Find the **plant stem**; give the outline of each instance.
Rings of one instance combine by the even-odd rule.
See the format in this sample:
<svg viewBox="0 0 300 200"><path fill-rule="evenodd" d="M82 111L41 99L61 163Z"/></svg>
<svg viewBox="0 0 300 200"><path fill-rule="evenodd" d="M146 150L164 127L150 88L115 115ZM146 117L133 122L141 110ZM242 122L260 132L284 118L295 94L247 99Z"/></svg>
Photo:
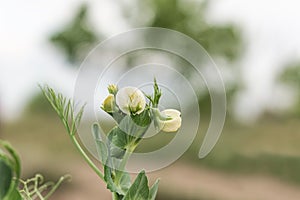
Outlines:
<svg viewBox="0 0 300 200"><path fill-rule="evenodd" d="M113 192L112 195L112 199L115 200L119 200L119 198L116 192Z"/></svg>
<svg viewBox="0 0 300 200"><path fill-rule="evenodd" d="M80 153L88 164L99 177L104 181L105 181L104 179L104 175L102 173L86 154L78 142L75 136L76 135L70 135L72 141L76 147L79 151Z"/></svg>
<svg viewBox="0 0 300 200"><path fill-rule="evenodd" d="M127 148L125 152L124 156L120 164L118 169L117 170L115 181L116 184L119 184L119 182L122 176L122 173L125 169L127 163L130 157L130 156L134 150L136 148L132 147L134 148Z"/></svg>
<svg viewBox="0 0 300 200"><path fill-rule="evenodd" d="M119 170L122 171L124 170L130 156L132 152L131 150L127 149L126 150L124 156L120 164Z"/></svg>

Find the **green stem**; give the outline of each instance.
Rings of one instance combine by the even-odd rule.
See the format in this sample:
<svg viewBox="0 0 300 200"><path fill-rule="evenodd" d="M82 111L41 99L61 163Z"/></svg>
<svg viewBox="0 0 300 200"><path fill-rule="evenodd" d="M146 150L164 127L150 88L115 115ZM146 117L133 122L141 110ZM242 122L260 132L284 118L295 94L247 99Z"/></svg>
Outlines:
<svg viewBox="0 0 300 200"><path fill-rule="evenodd" d="M115 200L119 200L118 194L115 192L113 192L112 195L112 199Z"/></svg>
<svg viewBox="0 0 300 200"><path fill-rule="evenodd" d="M126 149L124 156L120 164L119 170L122 171L124 170L127 163L131 154L132 154L132 151L128 149Z"/></svg>
<svg viewBox="0 0 300 200"><path fill-rule="evenodd" d="M119 184L119 182L122 176L122 174L125 169L127 163L130 157L130 156L134 150L134 148L130 148L126 149L124 156L120 164L118 169L117 170L115 181L116 184Z"/></svg>
<svg viewBox="0 0 300 200"><path fill-rule="evenodd" d="M86 154L78 142L75 136L76 135L70 135L71 139L73 143L79 151L80 153L88 164L99 177L104 181L105 181L104 179L104 175L102 173Z"/></svg>

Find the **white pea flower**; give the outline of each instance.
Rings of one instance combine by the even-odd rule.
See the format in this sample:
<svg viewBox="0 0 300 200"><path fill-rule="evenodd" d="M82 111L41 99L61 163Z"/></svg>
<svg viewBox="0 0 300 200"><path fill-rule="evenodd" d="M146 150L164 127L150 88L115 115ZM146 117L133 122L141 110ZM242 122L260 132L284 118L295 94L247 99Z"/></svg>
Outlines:
<svg viewBox="0 0 300 200"><path fill-rule="evenodd" d="M167 132L175 132L181 127L181 123L182 119L181 120L181 115L180 111L173 109L166 109L161 112L162 115L166 116L166 120L160 121L160 126L162 131Z"/></svg>
<svg viewBox="0 0 300 200"><path fill-rule="evenodd" d="M146 104L146 100L144 95L138 88L132 87L124 87L117 92L116 97L116 103L119 107L122 112L126 114L139 114L143 112L145 108Z"/></svg>

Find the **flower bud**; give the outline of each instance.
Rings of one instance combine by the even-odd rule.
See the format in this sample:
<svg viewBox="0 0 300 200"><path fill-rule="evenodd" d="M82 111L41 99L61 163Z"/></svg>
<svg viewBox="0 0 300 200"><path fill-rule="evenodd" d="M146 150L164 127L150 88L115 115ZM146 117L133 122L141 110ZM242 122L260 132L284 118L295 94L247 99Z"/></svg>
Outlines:
<svg viewBox="0 0 300 200"><path fill-rule="evenodd" d="M181 123L182 119L181 120L181 115L180 111L173 109L167 109L163 111L162 110L161 114L166 116L167 117L166 120L160 120L160 126L162 131L167 132L175 132L181 127Z"/></svg>
<svg viewBox="0 0 300 200"><path fill-rule="evenodd" d="M116 97L116 103L121 111L126 114L138 114L142 113L145 108L146 104L145 96L144 95L138 88L132 87L124 87L117 92Z"/></svg>
<svg viewBox="0 0 300 200"><path fill-rule="evenodd" d="M102 105L102 109L105 111L110 113L114 111L115 104L115 100L114 95L110 94L109 94L104 101Z"/></svg>
<svg viewBox="0 0 300 200"><path fill-rule="evenodd" d="M110 94L116 95L118 91L118 87L114 84L112 84L108 86L108 90Z"/></svg>

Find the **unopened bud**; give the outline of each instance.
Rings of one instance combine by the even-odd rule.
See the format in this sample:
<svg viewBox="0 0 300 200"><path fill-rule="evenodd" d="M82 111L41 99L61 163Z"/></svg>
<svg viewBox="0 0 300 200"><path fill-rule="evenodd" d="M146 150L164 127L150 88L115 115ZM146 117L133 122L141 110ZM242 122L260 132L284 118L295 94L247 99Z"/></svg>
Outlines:
<svg viewBox="0 0 300 200"><path fill-rule="evenodd" d="M109 94L103 102L102 107L103 110L110 113L114 111L115 104L115 100L114 95L110 94Z"/></svg>
<svg viewBox="0 0 300 200"><path fill-rule="evenodd" d="M110 94L116 95L118 91L118 87L114 84L110 84L108 87L108 90Z"/></svg>

